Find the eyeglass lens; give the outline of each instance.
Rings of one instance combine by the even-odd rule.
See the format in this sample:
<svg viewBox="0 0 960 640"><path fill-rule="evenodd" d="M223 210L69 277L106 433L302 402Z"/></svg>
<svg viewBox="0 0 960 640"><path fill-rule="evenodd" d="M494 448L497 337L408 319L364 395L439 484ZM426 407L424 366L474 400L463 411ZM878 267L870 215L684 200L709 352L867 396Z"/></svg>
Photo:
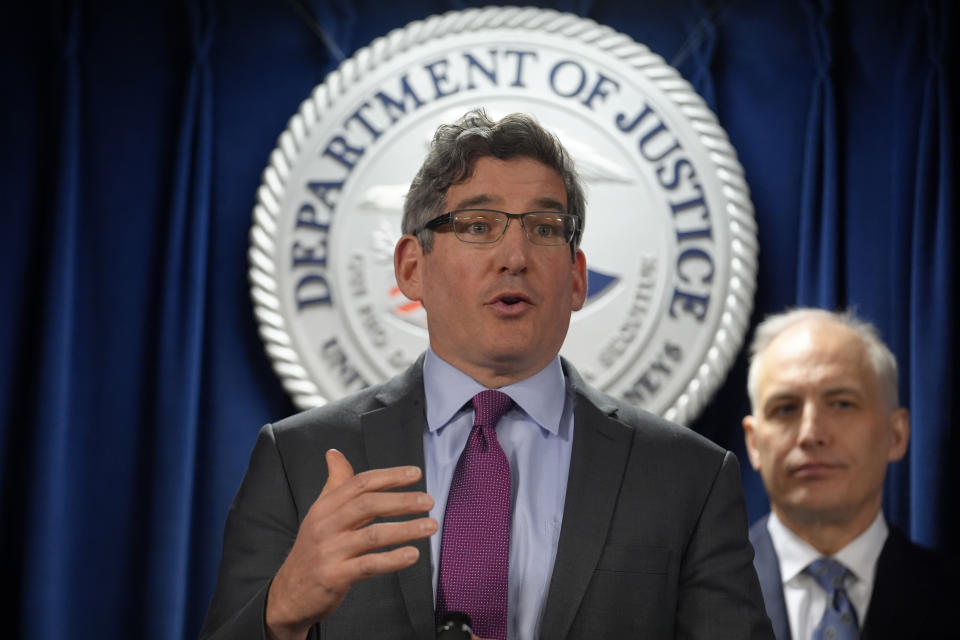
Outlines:
<svg viewBox="0 0 960 640"><path fill-rule="evenodd" d="M569 214L554 212L535 212L508 215L502 212L487 210L452 211L454 231L458 238L466 242L477 243L494 243L504 234L509 218L520 217L527 238L535 244L546 245L564 245L572 239L575 226L575 217Z"/></svg>

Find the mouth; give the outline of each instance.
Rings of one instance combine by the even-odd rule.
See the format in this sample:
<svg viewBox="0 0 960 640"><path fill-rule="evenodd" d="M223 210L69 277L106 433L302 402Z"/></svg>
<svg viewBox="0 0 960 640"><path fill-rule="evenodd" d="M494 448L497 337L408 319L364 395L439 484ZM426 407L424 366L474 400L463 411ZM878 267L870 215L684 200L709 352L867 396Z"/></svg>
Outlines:
<svg viewBox="0 0 960 640"><path fill-rule="evenodd" d="M791 476L802 479L816 479L826 477L834 474L843 469L841 464L818 461L811 461L793 467L790 471Z"/></svg>
<svg viewBox="0 0 960 640"><path fill-rule="evenodd" d="M526 295L521 292L507 292L493 297L487 304L502 313L509 315L515 315L520 313L533 306L532 300Z"/></svg>

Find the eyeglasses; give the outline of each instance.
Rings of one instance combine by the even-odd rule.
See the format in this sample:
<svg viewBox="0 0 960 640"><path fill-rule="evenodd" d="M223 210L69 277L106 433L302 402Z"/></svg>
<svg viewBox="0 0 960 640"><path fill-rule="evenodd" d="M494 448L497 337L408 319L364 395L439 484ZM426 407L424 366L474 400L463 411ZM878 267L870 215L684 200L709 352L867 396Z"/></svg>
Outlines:
<svg viewBox="0 0 960 640"><path fill-rule="evenodd" d="M504 234L511 219L518 218L528 240L533 244L549 246L557 246L571 243L578 229L578 219L574 214L560 212L538 211L516 214L486 209L462 209L449 212L432 219L424 225L424 229L434 230L446 225L452 225L455 236L463 242L477 244L489 244L497 242Z"/></svg>

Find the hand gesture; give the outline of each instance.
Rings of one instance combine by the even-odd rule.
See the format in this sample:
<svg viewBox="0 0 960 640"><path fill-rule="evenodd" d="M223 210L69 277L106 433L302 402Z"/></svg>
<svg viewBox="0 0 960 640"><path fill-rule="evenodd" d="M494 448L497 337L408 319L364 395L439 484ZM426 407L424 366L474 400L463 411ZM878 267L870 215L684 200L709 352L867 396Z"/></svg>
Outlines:
<svg viewBox="0 0 960 640"><path fill-rule="evenodd" d="M383 522L368 524L376 518L429 512L434 500L424 492L394 492L386 490L409 485L421 479L422 470L412 466L370 470L357 474L341 452L331 448L326 454L329 475L322 491L302 522L290 552L271 583L267 596L266 621L268 636L276 639L305 638L311 626L331 614L340 604L351 586L365 579L411 566L418 560L419 552L414 546L404 546L386 551L376 550L393 545L399 545L430 536L439 528L435 519L424 517L402 522Z"/></svg>

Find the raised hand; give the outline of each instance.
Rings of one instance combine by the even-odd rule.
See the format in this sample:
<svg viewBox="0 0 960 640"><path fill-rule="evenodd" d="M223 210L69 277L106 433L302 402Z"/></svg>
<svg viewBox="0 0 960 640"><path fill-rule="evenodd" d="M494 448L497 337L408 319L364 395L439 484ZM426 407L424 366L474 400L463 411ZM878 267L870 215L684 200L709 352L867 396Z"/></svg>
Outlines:
<svg viewBox="0 0 960 640"><path fill-rule="evenodd" d="M432 535L439 528L436 520L426 517L400 522L368 524L375 518L428 512L434 502L425 492L395 492L386 490L409 485L421 479L422 470L413 466L371 470L356 474L342 452L332 449L326 453L329 477L322 491L302 522L291 550L272 582L267 596L266 621L268 636L275 639L305 638L311 626L334 612L352 585L371 577L412 566L420 555L414 546L402 546L386 551L377 550L394 545L401 545Z"/></svg>

